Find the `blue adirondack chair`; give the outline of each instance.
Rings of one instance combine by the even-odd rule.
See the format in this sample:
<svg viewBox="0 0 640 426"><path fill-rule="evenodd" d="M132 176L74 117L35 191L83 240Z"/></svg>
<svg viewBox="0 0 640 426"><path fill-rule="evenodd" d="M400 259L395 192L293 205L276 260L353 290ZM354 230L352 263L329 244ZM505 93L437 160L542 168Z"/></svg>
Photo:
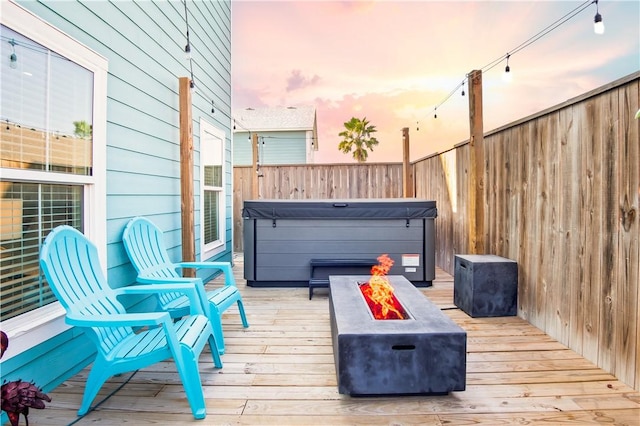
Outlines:
<svg viewBox="0 0 640 426"><path fill-rule="evenodd" d="M196 419L206 418L206 410L198 365L199 356L208 341L213 357L214 365L221 369L222 363L216 348L215 338L209 319L203 314L195 286L184 284L159 284L137 285L114 289L109 286L101 269L96 247L82 233L67 225L55 228L46 238L40 253L40 264L48 284L66 311L66 322L71 325L87 328L87 334L97 346L97 355L88 377L81 405L78 411L79 416L86 414L104 382L114 375L136 370L173 357L193 414ZM183 292L192 302L192 313L178 321L173 320L168 312L128 313L117 297L124 294L159 294L172 293L177 291Z"/></svg>
<svg viewBox="0 0 640 426"><path fill-rule="evenodd" d="M204 308L211 321L218 346L219 353L223 354L225 350L222 323L222 313L232 305L237 304L244 328L249 326L245 313L241 295L236 285L231 266L229 262L187 262L173 263L170 259L164 244L162 231L148 219L141 217L137 217L130 220L123 232L123 242L127 253L134 267L138 273L138 282L142 283L173 282L177 280L195 283L200 290L200 294L205 293L203 281L198 278L184 278L177 272L183 268L213 268L223 271L225 280L224 285L207 292L201 300L206 301ZM161 308L170 312L173 318L178 318L188 312L190 301L183 295L175 293L163 295L160 299Z"/></svg>

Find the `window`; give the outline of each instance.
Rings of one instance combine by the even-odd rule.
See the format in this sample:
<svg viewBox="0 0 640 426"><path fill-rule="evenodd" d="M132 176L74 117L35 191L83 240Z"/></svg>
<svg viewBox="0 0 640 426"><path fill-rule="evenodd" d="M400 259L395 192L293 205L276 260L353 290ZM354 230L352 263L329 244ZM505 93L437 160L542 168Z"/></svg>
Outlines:
<svg viewBox="0 0 640 426"><path fill-rule="evenodd" d="M202 249L201 258L206 259L225 250L225 219L224 178L224 144L225 136L224 132L201 120L200 126L201 132L200 136L201 148L201 179L202 185L201 204L201 233Z"/></svg>
<svg viewBox="0 0 640 426"><path fill-rule="evenodd" d="M102 262L106 265L105 211L106 91L107 62L104 58L16 4L8 1L3 7L0 30L1 41L0 86L0 290L1 294L0 313L4 331L19 327L31 347L58 333L63 311L48 287L39 269L39 249L43 240L54 227L64 224L72 226L86 234L97 245ZM44 324L45 320L54 325L35 337L28 332ZM20 346L19 342L12 339L12 344Z"/></svg>

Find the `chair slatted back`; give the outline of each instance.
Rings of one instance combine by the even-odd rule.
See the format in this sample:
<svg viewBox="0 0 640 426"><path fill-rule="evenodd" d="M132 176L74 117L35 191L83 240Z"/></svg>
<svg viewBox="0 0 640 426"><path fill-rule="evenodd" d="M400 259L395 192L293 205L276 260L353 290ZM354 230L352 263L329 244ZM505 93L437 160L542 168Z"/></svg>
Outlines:
<svg viewBox="0 0 640 426"><path fill-rule="evenodd" d="M137 217L130 221L125 228L123 232L123 243L134 267L140 277L149 278L181 278L170 259L164 244L163 235L162 231L153 223L147 219L142 217ZM159 297L161 305L165 306L182 295L178 293L163 294Z"/></svg>
<svg viewBox="0 0 640 426"><path fill-rule="evenodd" d="M48 235L43 244L40 255L40 264L49 286L67 312L76 316L111 314L121 314L126 312L123 306L117 299L113 290L108 284L101 269L97 249L84 235L72 227L64 225L56 228ZM126 337L132 334L133 330L129 327L92 327L93 333L88 333L102 352L108 353L112 348Z"/></svg>

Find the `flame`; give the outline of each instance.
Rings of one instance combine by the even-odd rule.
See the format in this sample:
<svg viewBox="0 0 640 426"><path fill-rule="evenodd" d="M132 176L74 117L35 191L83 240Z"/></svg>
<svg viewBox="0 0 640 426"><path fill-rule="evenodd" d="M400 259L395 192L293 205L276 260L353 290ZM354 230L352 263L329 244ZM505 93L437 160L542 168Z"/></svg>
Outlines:
<svg viewBox="0 0 640 426"><path fill-rule="evenodd" d="M386 253L377 258L379 264L372 267L371 272L372 275L368 283L361 285L360 288L375 319L406 319L407 315L403 308L395 296L393 288L386 277L394 262Z"/></svg>

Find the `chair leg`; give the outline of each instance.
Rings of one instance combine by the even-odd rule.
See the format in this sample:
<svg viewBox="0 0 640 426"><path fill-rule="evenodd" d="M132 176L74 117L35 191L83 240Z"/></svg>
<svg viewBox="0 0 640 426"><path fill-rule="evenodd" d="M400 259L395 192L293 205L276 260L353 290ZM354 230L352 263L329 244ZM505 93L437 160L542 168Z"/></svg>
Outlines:
<svg viewBox="0 0 640 426"><path fill-rule="evenodd" d="M182 360L175 359L177 369L182 381L186 396L191 408L193 415L195 419L204 419L206 416L206 408L199 370L198 365L198 354L194 353L192 349L184 345L180 345L182 354Z"/></svg>
<svg viewBox="0 0 640 426"><path fill-rule="evenodd" d="M223 364L220 355L216 341L214 336L212 335L211 335L208 340L210 349L212 354L213 361L216 368L223 368Z"/></svg>
<svg viewBox="0 0 640 426"><path fill-rule="evenodd" d="M97 358L94 362L94 364L88 376L81 405L78 411L79 416L85 415L91 409L91 404L97 395L102 386L112 375L107 365L101 358Z"/></svg>
<svg viewBox="0 0 640 426"><path fill-rule="evenodd" d="M244 328L248 328L249 326L244 309L243 302L240 298L237 300L237 304L241 318L242 322Z"/></svg>
<svg viewBox="0 0 640 426"><path fill-rule="evenodd" d="M224 339L222 325L222 313L219 311L218 306L213 303L210 303L210 321L212 326L214 338L217 345L218 351L220 355L224 354L225 350Z"/></svg>

